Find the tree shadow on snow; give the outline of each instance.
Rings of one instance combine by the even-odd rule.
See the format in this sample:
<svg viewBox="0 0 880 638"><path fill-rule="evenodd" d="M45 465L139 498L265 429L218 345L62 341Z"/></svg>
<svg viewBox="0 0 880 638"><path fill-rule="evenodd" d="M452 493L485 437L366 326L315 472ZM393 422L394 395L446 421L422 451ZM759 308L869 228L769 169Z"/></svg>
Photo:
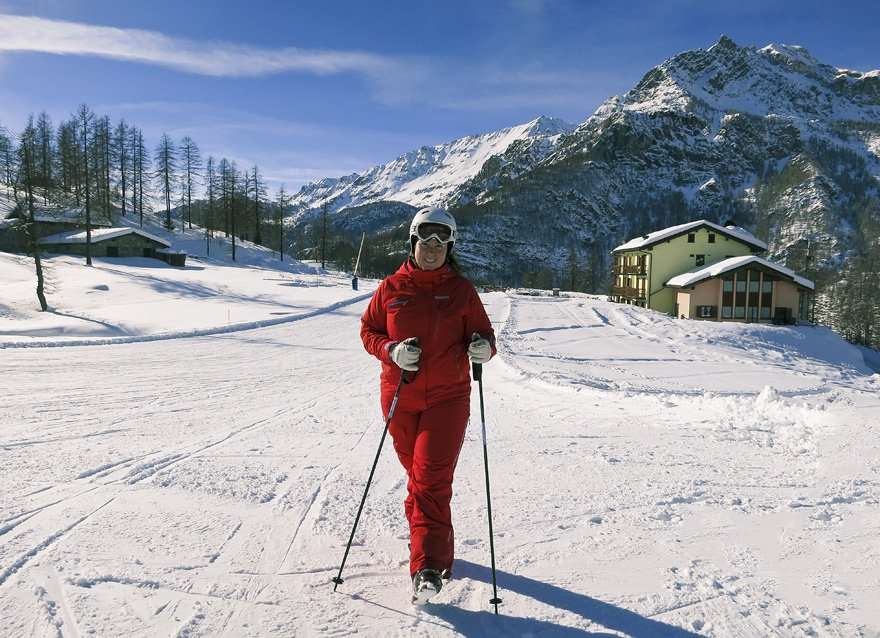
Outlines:
<svg viewBox="0 0 880 638"><path fill-rule="evenodd" d="M612 605L579 593L522 576L496 570L500 598L504 599L504 591L514 592L534 599L544 604L566 610L594 623L634 638L699 638L699 634L643 616L623 608ZM500 615L496 616L491 610L477 612L464 610L451 605L428 605L423 610L453 625L455 629L465 635L547 635L567 637L582 636L611 636L603 632L598 633L533 619L503 616L503 605L499 607ZM487 567L456 558L455 567L456 576L491 583L491 570Z"/></svg>
<svg viewBox="0 0 880 638"><path fill-rule="evenodd" d="M129 332L119 326L103 321L85 316L63 311L50 307L47 312L58 316L62 316L100 325L106 328L114 335L121 335L125 336L129 334Z"/></svg>

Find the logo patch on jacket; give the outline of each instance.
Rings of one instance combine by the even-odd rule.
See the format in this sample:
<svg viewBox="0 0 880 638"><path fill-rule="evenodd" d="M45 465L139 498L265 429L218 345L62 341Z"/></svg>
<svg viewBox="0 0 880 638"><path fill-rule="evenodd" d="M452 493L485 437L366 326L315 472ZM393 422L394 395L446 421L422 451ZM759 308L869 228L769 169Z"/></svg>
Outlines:
<svg viewBox="0 0 880 638"><path fill-rule="evenodd" d="M406 305L410 301L410 297L399 297L389 301L387 306L389 309Z"/></svg>

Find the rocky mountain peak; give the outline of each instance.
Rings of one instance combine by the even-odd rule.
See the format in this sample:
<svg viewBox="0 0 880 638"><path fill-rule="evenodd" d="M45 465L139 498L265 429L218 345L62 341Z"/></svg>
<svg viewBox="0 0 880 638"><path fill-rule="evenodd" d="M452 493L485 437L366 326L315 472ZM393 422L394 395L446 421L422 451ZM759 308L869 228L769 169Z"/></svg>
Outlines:
<svg viewBox="0 0 880 638"><path fill-rule="evenodd" d="M710 51L716 50L719 51L735 51L739 48L734 41L728 36L724 34L722 34L717 42L707 49Z"/></svg>
<svg viewBox="0 0 880 638"><path fill-rule="evenodd" d="M525 125L525 131L529 136L544 135L556 135L569 132L573 130L575 126L559 118L551 117L544 115L539 116Z"/></svg>

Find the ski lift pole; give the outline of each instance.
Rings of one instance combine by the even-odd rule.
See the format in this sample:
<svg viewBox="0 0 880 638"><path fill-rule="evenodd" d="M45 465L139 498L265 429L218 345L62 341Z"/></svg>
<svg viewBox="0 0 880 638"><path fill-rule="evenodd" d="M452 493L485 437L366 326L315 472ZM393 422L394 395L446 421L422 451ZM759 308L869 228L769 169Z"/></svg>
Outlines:
<svg viewBox="0 0 880 638"><path fill-rule="evenodd" d="M489 602L495 607L495 614L498 614L498 606L503 601L498 597L497 588L494 543L489 474L485 417L482 378L482 364L472 363L473 379L478 382L480 403L481 426L486 489L489 532L492 577L493 597Z"/></svg>
<svg viewBox="0 0 880 638"><path fill-rule="evenodd" d="M352 279L352 286L353 290L358 290L358 275L359 263L364 243L365 237L365 231L362 235L362 239L360 245Z"/></svg>

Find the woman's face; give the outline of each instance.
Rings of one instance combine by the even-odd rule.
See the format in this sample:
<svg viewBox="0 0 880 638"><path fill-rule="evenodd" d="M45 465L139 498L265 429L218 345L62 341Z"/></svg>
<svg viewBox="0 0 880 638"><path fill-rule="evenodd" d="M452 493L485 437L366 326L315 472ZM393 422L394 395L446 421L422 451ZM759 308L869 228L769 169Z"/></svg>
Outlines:
<svg viewBox="0 0 880 638"><path fill-rule="evenodd" d="M441 267L445 262L448 248L448 244L442 244L435 239L432 239L427 242L417 240L415 244L414 259L418 267L422 270L430 271Z"/></svg>

